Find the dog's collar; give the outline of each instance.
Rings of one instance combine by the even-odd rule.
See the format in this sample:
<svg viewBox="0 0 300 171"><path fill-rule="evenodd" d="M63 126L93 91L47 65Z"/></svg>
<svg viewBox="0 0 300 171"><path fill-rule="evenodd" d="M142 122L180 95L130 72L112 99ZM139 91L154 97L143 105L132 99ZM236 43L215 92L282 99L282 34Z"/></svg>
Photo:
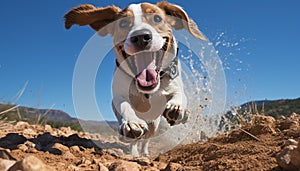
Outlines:
<svg viewBox="0 0 300 171"><path fill-rule="evenodd" d="M171 62L169 66L162 71L161 70L160 77L162 78L166 75L170 75L168 76L172 79L174 79L179 75L178 64L178 60L177 55Z"/></svg>
<svg viewBox="0 0 300 171"><path fill-rule="evenodd" d="M162 78L168 74L171 79L175 79L179 74L178 63L178 47L177 49L176 56L174 58L171 62L169 66L160 72L160 77ZM121 70L127 74L129 74L123 70L122 67L118 67L120 66L120 63L116 60L115 59L116 63L116 66L121 69Z"/></svg>

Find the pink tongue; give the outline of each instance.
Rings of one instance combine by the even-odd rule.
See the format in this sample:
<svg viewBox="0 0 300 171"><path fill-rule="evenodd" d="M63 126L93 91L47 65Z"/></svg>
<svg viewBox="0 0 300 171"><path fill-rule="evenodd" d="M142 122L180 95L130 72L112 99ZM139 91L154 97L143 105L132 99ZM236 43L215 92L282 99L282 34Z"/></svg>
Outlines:
<svg viewBox="0 0 300 171"><path fill-rule="evenodd" d="M143 87L149 87L154 85L157 84L157 74L156 69L155 60L152 56L152 53L147 52L144 52L140 53L135 56L136 60L138 75L137 73L136 79L139 85Z"/></svg>
<svg viewBox="0 0 300 171"><path fill-rule="evenodd" d="M136 78L139 85L143 87L149 87L154 85L157 84L157 72L155 70L151 69L144 69Z"/></svg>

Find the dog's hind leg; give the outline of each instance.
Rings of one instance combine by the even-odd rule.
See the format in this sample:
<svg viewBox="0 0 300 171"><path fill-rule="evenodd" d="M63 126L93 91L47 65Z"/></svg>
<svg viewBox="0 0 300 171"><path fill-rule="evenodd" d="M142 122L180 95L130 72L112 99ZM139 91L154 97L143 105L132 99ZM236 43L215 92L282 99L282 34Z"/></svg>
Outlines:
<svg viewBox="0 0 300 171"><path fill-rule="evenodd" d="M142 157L148 157L150 156L149 151L149 146L150 138L153 137L158 128L160 122L160 118L162 117L158 117L157 119L151 122L146 123L148 124L148 126L149 130L145 136L145 139L140 140L142 141L142 147L141 151Z"/></svg>
<svg viewBox="0 0 300 171"><path fill-rule="evenodd" d="M139 157L138 146L138 141L133 141L131 142L130 143L130 152L133 157Z"/></svg>
<svg viewBox="0 0 300 171"><path fill-rule="evenodd" d="M149 157L150 156L149 153L149 149L148 151L149 145L149 139L143 139L142 142L142 154L141 152L142 157Z"/></svg>

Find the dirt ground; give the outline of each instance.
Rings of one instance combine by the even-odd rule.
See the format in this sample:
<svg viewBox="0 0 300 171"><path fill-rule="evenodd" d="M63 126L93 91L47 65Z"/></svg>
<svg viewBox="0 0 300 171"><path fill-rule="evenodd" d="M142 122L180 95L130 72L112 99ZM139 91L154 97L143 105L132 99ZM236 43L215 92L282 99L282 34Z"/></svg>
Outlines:
<svg viewBox="0 0 300 171"><path fill-rule="evenodd" d="M50 126L30 125L24 122L20 122L13 126L8 126L0 129L0 170L26 170L26 165L40 165L39 170L55 170L59 171L66 170L74 171L81 170L114 170L118 171L125 170L154 170L198 170L284 170L279 165L280 154L289 141L296 142L300 140L300 115L294 114L287 118L283 117L277 120L267 116L254 115L252 121L240 127L225 134L219 134L210 138L206 141L176 147L172 150L155 158L141 158L135 159L126 154L128 151L128 145L121 142L115 137L103 139L101 135L85 133L79 133L69 128L54 129ZM111 149L100 149L97 143L101 143L102 148L107 145ZM293 166L289 168L296 170L299 168ZM34 171L34 167L27 167ZM297 149L297 145L292 148ZM299 144L298 151L300 153Z"/></svg>

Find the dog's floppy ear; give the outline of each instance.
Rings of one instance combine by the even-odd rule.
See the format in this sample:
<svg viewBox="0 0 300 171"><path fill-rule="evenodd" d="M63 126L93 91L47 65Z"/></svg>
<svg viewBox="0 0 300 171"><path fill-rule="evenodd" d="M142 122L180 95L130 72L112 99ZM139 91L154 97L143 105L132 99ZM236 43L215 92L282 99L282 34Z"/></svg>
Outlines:
<svg viewBox="0 0 300 171"><path fill-rule="evenodd" d="M181 29L185 29L189 31L193 36L202 40L206 40L206 39L202 34L198 28L197 24L191 19L188 16L184 10L180 7L176 5L168 3L169 2L163 1L156 4L158 7L165 11L166 15L172 16L173 17L169 17L168 21L171 25L173 27L177 30Z"/></svg>
<svg viewBox="0 0 300 171"><path fill-rule="evenodd" d="M81 26L88 25L89 25L95 30L102 36L104 36L108 34L112 34L113 30L114 29L104 28L103 27L117 19L118 14L121 10L121 9L115 6L110 6L103 8L97 8L90 4L84 4L86 5L81 5L75 8L71 9L68 13L64 15L65 21L65 28L67 29L71 28L72 25L76 24Z"/></svg>

